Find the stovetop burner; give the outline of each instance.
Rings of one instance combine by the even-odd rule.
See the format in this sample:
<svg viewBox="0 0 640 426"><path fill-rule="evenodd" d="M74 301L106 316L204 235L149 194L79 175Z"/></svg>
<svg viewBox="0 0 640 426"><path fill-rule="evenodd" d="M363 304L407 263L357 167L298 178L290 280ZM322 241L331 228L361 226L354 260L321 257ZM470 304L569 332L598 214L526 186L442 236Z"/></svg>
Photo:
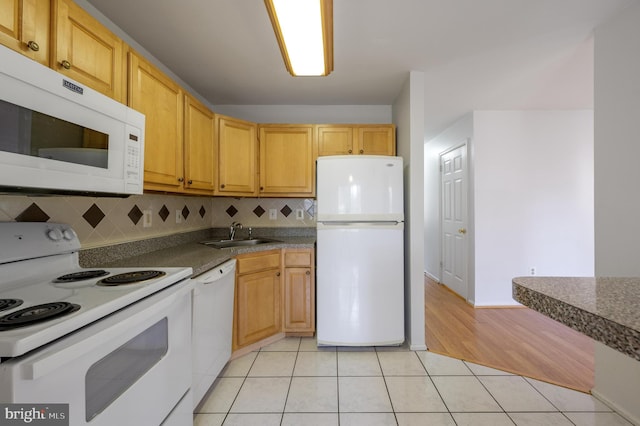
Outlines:
<svg viewBox="0 0 640 426"><path fill-rule="evenodd" d="M52 302L28 307L0 317L0 331L3 331L36 324L42 322L69 314L80 309L79 305L66 302Z"/></svg>
<svg viewBox="0 0 640 426"><path fill-rule="evenodd" d="M138 271L128 272L110 276L99 281L98 281L97 285L104 286L116 286L136 283L164 276L165 272L161 271L151 270L144 270Z"/></svg>
<svg viewBox="0 0 640 426"><path fill-rule="evenodd" d="M0 311L3 311L8 310L21 305L24 302L20 299L0 299Z"/></svg>
<svg viewBox="0 0 640 426"><path fill-rule="evenodd" d="M95 278L101 277L109 274L109 272L102 270L87 270L63 275L53 280L54 283L58 283L73 282Z"/></svg>

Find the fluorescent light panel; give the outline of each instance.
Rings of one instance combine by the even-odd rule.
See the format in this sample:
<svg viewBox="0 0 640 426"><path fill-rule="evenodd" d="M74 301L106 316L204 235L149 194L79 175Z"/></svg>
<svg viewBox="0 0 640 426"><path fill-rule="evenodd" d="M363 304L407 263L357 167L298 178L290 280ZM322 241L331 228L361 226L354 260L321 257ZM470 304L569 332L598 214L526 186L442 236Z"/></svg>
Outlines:
<svg viewBox="0 0 640 426"><path fill-rule="evenodd" d="M333 69L332 0L264 0L266 4L287 69L293 76L321 76L328 75Z"/></svg>

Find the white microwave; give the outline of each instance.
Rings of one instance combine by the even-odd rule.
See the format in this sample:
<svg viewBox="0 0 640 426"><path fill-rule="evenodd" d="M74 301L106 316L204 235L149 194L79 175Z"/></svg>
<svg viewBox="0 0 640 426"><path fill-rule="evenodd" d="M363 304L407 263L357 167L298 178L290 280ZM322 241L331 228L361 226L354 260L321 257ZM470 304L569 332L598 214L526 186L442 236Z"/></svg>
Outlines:
<svg viewBox="0 0 640 426"><path fill-rule="evenodd" d="M61 193L100 195L118 195L141 194L143 190L144 158L144 115L11 50L0 45L0 192Z"/></svg>

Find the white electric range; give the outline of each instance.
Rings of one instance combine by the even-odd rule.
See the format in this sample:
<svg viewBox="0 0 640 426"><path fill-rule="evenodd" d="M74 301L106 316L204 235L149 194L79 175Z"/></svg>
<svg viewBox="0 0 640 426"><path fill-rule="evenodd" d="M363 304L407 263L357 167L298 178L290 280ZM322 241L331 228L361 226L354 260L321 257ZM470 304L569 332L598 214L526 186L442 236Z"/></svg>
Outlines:
<svg viewBox="0 0 640 426"><path fill-rule="evenodd" d="M70 425L157 424L191 424L190 372L191 352L191 268L81 268L78 261L79 241L73 229L64 224L0 222L0 384L0 403L35 404L69 404Z"/></svg>

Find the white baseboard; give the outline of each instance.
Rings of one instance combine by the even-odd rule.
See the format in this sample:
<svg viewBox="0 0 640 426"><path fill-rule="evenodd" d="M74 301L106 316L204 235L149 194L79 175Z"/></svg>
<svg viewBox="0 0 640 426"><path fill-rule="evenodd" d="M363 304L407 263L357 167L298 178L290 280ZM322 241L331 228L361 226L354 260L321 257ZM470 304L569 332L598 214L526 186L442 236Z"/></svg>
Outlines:
<svg viewBox="0 0 640 426"><path fill-rule="evenodd" d="M438 283L440 283L440 279L436 276L432 274L427 271L424 271L424 276L425 276L430 279Z"/></svg>

